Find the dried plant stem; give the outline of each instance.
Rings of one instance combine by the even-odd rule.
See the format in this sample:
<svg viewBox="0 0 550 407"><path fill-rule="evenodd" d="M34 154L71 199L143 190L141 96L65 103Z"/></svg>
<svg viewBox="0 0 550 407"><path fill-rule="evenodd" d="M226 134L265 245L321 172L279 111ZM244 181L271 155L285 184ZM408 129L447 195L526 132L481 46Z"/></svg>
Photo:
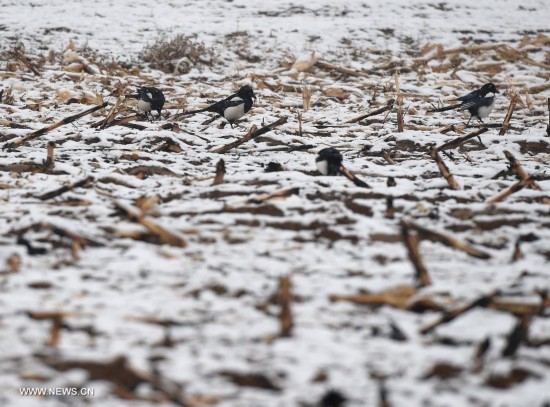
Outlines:
<svg viewBox="0 0 550 407"><path fill-rule="evenodd" d="M383 150L382 153L383 158L390 164L395 165L396 163L391 157L387 151L385 150Z"/></svg>
<svg viewBox="0 0 550 407"><path fill-rule="evenodd" d="M339 301L345 301L352 302L357 304L374 306L389 305L402 309L407 309L410 305L410 299L417 294L418 290L417 288L410 286L399 286L379 293L364 293L356 295L333 295L329 297L330 301L336 302Z"/></svg>
<svg viewBox="0 0 550 407"><path fill-rule="evenodd" d="M437 147L436 151L439 152L449 149L457 148L472 138L477 137L489 130L487 127L485 127L478 130L468 134L454 139L438 147Z"/></svg>
<svg viewBox="0 0 550 407"><path fill-rule="evenodd" d="M532 102L531 97L528 90L526 86L524 86L523 89L524 94L527 107L527 109L532 110L533 110L534 107Z"/></svg>
<svg viewBox="0 0 550 407"><path fill-rule="evenodd" d="M68 238L78 243L82 246L88 246L99 247L103 245L98 242L88 238L84 237L78 233L70 230L64 227L52 224L47 222L40 223L40 228L49 230L59 236Z"/></svg>
<svg viewBox="0 0 550 407"><path fill-rule="evenodd" d="M311 106L311 99L313 92L310 87L305 87L304 86L302 95L303 97L303 110L306 111L310 110Z"/></svg>
<svg viewBox="0 0 550 407"><path fill-rule="evenodd" d="M158 146L151 151L168 151L176 153L181 153L183 150L179 143L178 143L171 138L172 137L167 137L164 143Z"/></svg>
<svg viewBox="0 0 550 407"><path fill-rule="evenodd" d="M484 362L484 358L487 351L490 347L491 346L491 342L490 337L486 337L485 340L478 344L474 357L474 366L472 370L474 373L478 373L482 370Z"/></svg>
<svg viewBox="0 0 550 407"><path fill-rule="evenodd" d="M532 86L528 88L527 89L530 94L537 94L544 91L548 89L550 89L550 83L544 83L546 84Z"/></svg>
<svg viewBox="0 0 550 407"><path fill-rule="evenodd" d="M6 127L18 129L31 129L28 126L16 123L9 120L0 118L0 125ZM1 98L0 96L0 103L2 103ZM1 92L0 90L0 94L4 91L2 90Z"/></svg>
<svg viewBox="0 0 550 407"><path fill-rule="evenodd" d="M347 75L352 76L365 77L369 77L371 76L367 73L358 71L346 68L339 67L329 63L321 61L317 61L315 65L316 66L324 70L333 71L334 71Z"/></svg>
<svg viewBox="0 0 550 407"><path fill-rule="evenodd" d="M119 125L125 125L139 118L140 116L136 114L134 114L117 120L113 120L105 125L104 128L106 128ZM141 130L145 129L145 127L140 125L133 125L133 127L139 130Z"/></svg>
<svg viewBox="0 0 550 407"><path fill-rule="evenodd" d="M54 155L55 143L50 141L47 145L47 156L44 162L44 167L49 168L53 167L54 163L55 156Z"/></svg>
<svg viewBox="0 0 550 407"><path fill-rule="evenodd" d="M519 162L510 152L505 150L504 153L506 157L510 163L510 170L518 176L521 180L529 178L529 174L525 170ZM528 186L533 189L542 190L540 186L535 180Z"/></svg>
<svg viewBox="0 0 550 407"><path fill-rule="evenodd" d="M301 188L291 188L289 189L279 190L250 198L245 202L251 204L260 204L265 202L268 200L275 198L285 198L294 195L298 194Z"/></svg>
<svg viewBox="0 0 550 407"><path fill-rule="evenodd" d="M106 128L114 119L116 111L121 103L125 99L124 96L120 96L110 110L108 114L104 120L99 123L99 128L102 129ZM121 90L124 91L124 89Z"/></svg>
<svg viewBox="0 0 550 407"><path fill-rule="evenodd" d="M476 46L460 47L442 51L444 52L442 53L446 55L452 54L477 52L485 50L491 50L496 48L500 45L474 45Z"/></svg>
<svg viewBox="0 0 550 407"><path fill-rule="evenodd" d="M436 131L439 133L444 134L445 134L449 132L450 131L454 131L456 130L456 126L453 124L449 125L448 125Z"/></svg>
<svg viewBox="0 0 550 407"><path fill-rule="evenodd" d="M395 215L394 205L393 204L394 198L391 196L387 196L386 201L386 210L385 214L386 218L391 219L393 219Z"/></svg>
<svg viewBox="0 0 550 407"><path fill-rule="evenodd" d="M318 147L316 145L306 144L301 144L297 145L284 146L276 147L272 147L257 149L254 151L260 152L264 152L285 151L287 152L307 150Z"/></svg>
<svg viewBox="0 0 550 407"><path fill-rule="evenodd" d="M217 149L212 150L212 152L221 154L225 154L228 151L252 139L252 134L257 131L257 127L256 125L252 125L245 136L244 136L240 139L221 147Z"/></svg>
<svg viewBox="0 0 550 407"><path fill-rule="evenodd" d="M509 196L514 193L519 191L525 187L532 184L535 180L530 176L523 179L518 182L510 187L502 191L494 196L489 198L485 200L485 203L490 204L501 201Z"/></svg>
<svg viewBox="0 0 550 407"><path fill-rule="evenodd" d="M73 189L85 186L89 186L94 180L93 176L89 176L76 182L65 185L57 189L44 194L37 197L38 199L43 200L48 200L58 196L66 192L73 190Z"/></svg>
<svg viewBox="0 0 550 407"><path fill-rule="evenodd" d="M477 307L482 307L484 308L489 306L498 292L496 291L492 293L481 297L464 306L447 312L436 321L421 329L420 332L422 334L426 334L432 331L439 326L446 323L450 322L459 316Z"/></svg>
<svg viewBox="0 0 550 407"><path fill-rule="evenodd" d="M491 256L487 253L472 247L450 236L445 235L425 228L408 221L401 221L407 228L416 230L418 233L420 238L429 240L433 242L438 242L453 248L464 252L473 257L484 259L489 259Z"/></svg>
<svg viewBox="0 0 550 407"><path fill-rule="evenodd" d="M355 123L360 121L366 118L383 113L392 109L395 102L395 100L394 99L390 99L385 106L362 115L356 117L345 122L343 123L346 124Z"/></svg>
<svg viewBox="0 0 550 407"><path fill-rule="evenodd" d="M533 315L528 314L521 316L518 322L508 336L506 345L502 352L502 357L510 357L514 356L521 343L528 339L527 338L528 332Z"/></svg>
<svg viewBox="0 0 550 407"><path fill-rule="evenodd" d="M426 57L422 57L414 59L414 64L423 64L427 63L433 59L442 58L447 55L454 54L468 53L494 49L499 45L476 45L478 46L462 47L446 50L445 50L440 46L434 47L434 49L437 48L437 52L431 53ZM432 50L428 50L429 53Z"/></svg>
<svg viewBox="0 0 550 407"><path fill-rule="evenodd" d="M388 391L384 383L385 382L381 382L378 390L379 396L378 407L392 407L389 401L388 395Z"/></svg>
<svg viewBox="0 0 550 407"><path fill-rule="evenodd" d="M518 100L518 96L514 95L511 100L503 123L500 132L499 130L499 135L505 135L508 130L511 118Z"/></svg>
<svg viewBox="0 0 550 407"><path fill-rule="evenodd" d="M31 140L35 139L57 128L62 126L73 122L83 117L101 109L109 104L106 102L101 105L99 105L72 116L62 119L62 120L51 125L35 131L25 136L20 137L5 144L3 148L15 148L24 144Z"/></svg>
<svg viewBox="0 0 550 407"><path fill-rule="evenodd" d="M430 154L436 162L441 173L445 179L448 183L450 188L455 190L460 188L453 175L450 172L448 168L442 160L438 152L434 147L430 147Z"/></svg>
<svg viewBox="0 0 550 407"><path fill-rule="evenodd" d="M55 347L58 345L60 336L60 332L62 323L61 319L52 319L52 325L50 337L48 344L49 347Z"/></svg>
<svg viewBox="0 0 550 407"><path fill-rule="evenodd" d="M521 302L514 302L509 300L503 299L497 297L489 306L489 308L501 311L510 313L518 316L527 315L533 315L537 314L542 310L550 306L550 302L547 298L545 299L543 298L541 304L536 304Z"/></svg>
<svg viewBox="0 0 550 407"><path fill-rule="evenodd" d="M50 367L58 371L64 372L76 369L87 372L90 380L99 380L112 383L114 394L129 400L139 399L139 396L135 393L135 389L142 383L146 383L151 388L163 394L163 400L167 400L176 406L185 407L197 406L199 404L187 400L182 393L181 386L157 372L153 374L147 373L133 368L124 356L115 357L112 361L93 361L80 358L75 360L65 359L61 359L59 356L51 355L44 358L44 363Z"/></svg>
<svg viewBox="0 0 550 407"><path fill-rule="evenodd" d="M402 221L401 228L401 233L403 240L408 252L408 256L415 269L416 273L416 278L418 286L422 287L432 284L426 267L425 266L419 251L419 241L417 233L412 233L407 223Z"/></svg>
<svg viewBox="0 0 550 407"><path fill-rule="evenodd" d="M515 244L514 246L514 250L513 252L511 261L514 262L518 261L519 260L524 257L520 247L520 240L518 239Z"/></svg>
<svg viewBox="0 0 550 407"><path fill-rule="evenodd" d="M280 315L281 328L280 337L290 337L292 333L293 323L291 308L292 297L291 294L291 284L290 277L284 276L279 279L279 303L281 308Z"/></svg>
<svg viewBox="0 0 550 407"><path fill-rule="evenodd" d="M32 311L27 313L30 318L36 320L50 320L52 323L50 334L50 337L48 341L48 347L56 347L59 341L63 318L71 314L59 312Z"/></svg>
<svg viewBox="0 0 550 407"><path fill-rule="evenodd" d="M224 176L226 172L224 159L220 159L217 164L216 167L216 174L213 182L212 185L218 185L224 182Z"/></svg>
<svg viewBox="0 0 550 407"><path fill-rule="evenodd" d="M536 61L532 59L525 53L517 51L516 49L510 46L505 44L501 44L495 48L496 53L501 57L506 60L516 62L521 61L527 64L543 68L543 69L550 70L550 65Z"/></svg>
<svg viewBox="0 0 550 407"><path fill-rule="evenodd" d="M150 220L145 217L141 210L140 210L115 199L114 203L117 208L121 209L128 218L132 221L140 224L150 231L150 232L159 237L161 241L167 244L178 247L186 247L187 243L184 239L173 232L167 230L163 227Z"/></svg>
<svg viewBox="0 0 550 407"><path fill-rule="evenodd" d="M21 265L21 256L17 253L12 253L6 260L6 264L8 267L8 273L17 273L20 271Z"/></svg>
<svg viewBox="0 0 550 407"><path fill-rule="evenodd" d="M224 154L230 150L237 147L254 138L264 134L283 124L287 122L287 117L283 117L278 119L278 120L259 129L258 130L254 124L247 134L240 139L234 142L228 144L212 151L215 153Z"/></svg>
<svg viewBox="0 0 550 407"><path fill-rule="evenodd" d="M38 71L29 59L24 55L20 49L16 49L13 53L16 59L23 63L35 76L40 76L40 74Z"/></svg>
<svg viewBox="0 0 550 407"><path fill-rule="evenodd" d="M404 130L404 122L403 101L403 97L402 93L400 89L399 74L396 72L394 77L396 90L397 115L398 132L403 132Z"/></svg>
<svg viewBox="0 0 550 407"><path fill-rule="evenodd" d="M370 188L370 186L365 182L360 179L354 174L344 166L341 166L339 169L340 173L342 174L351 181L357 186L364 188Z"/></svg>
<svg viewBox="0 0 550 407"><path fill-rule="evenodd" d="M140 198L135 201L135 205L140 209L143 215L144 215L152 211L155 207L160 201L160 197L157 195L152 195L150 196L144 196Z"/></svg>

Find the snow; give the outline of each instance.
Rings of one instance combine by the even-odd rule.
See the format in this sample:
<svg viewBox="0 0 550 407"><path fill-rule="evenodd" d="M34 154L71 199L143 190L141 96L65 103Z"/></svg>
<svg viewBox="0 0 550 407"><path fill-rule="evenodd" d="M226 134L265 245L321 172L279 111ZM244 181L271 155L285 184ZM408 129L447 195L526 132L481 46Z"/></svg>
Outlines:
<svg viewBox="0 0 550 407"><path fill-rule="evenodd" d="M158 122L136 121L144 130L115 126L100 130L90 126L105 117L111 107L51 131L18 148L0 150L0 309L0 405L5 406L55 406L68 405L115 406L159 404L159 390L143 382L124 400L109 380L91 380L84 369L56 370L50 360L109 362L122 355L133 370L181 385L189 406L314 406L331 389L347 397L346 406L378 405L380 385L386 387L389 406L542 405L549 402L548 310L532 317L528 338L511 358L501 356L509 335L520 318L502 310L478 307L424 335L419 331L442 317L442 311L414 312L385 305L373 307L331 300L331 296L373 293L415 284L415 271L400 238L402 218L465 242L492 255L487 261L424 239L419 248L432 282L408 300L429 299L446 311L456 309L499 289L502 298L520 304L538 304L549 285L549 139L546 134L550 89L533 89L548 82L550 13L545 1L404 1L253 1L189 0L64 2L6 0L0 14L0 50L4 55L19 43L42 75L36 76L21 62L13 68L14 57L1 60L0 146L93 106L98 97L115 104L115 87L157 86L164 91L169 108ZM496 127L458 148L440 154L461 187L450 190L427 149L478 129L464 126L470 115L456 112L425 113L440 103L447 104L490 80L500 91L486 124L501 124L514 90L522 97L504 137ZM199 64L188 73L175 75L151 69L138 57L146 44L178 34L191 35L215 51L212 66ZM202 107L227 96L248 82L259 98L236 129L218 127L223 118L205 125L210 113L173 120L177 111ZM161 199L144 216L187 242L185 248L164 243L122 212L115 203L135 207L139 198L158 195ZM359 188L344 177L319 176L316 171L315 153L328 146L339 148L346 167L373 188ZM512 152L528 174L537 175L541 190L526 188L491 206L483 201L517 182L503 151ZM19 387L94 387L95 395L83 399L21 397ZM278 293L281 276L291 277L293 329L291 337L280 337ZM394 72L398 70L405 111L404 132L397 133L396 109L351 124L346 121L384 106L395 97ZM437 44L444 50L506 43L528 59L507 60L495 50L438 55L438 47L422 55L422 47ZM287 123L222 155L212 151L245 135L250 126L270 123L287 116ZM32 319L29 312L66 312L57 345L49 348L51 321ZM490 375L506 375L515 368L526 369L532 376L503 390L489 384ZM15 171L14 164L42 165L48 141L55 141L55 162L51 171ZM238 385L226 372L264 376L280 390ZM37 199L43 194L93 175L93 185L74 189L48 201ZM426 377L441 362L461 369L454 378ZM295 187L298 193L257 204L249 199ZM475 371L476 348L488 337L491 341L481 370ZM355 76L310 66L316 60L362 73ZM216 163L223 157L226 169L224 184L212 185ZM19 234L46 254L33 254L16 241ZM54 228L73 232L93 243L75 244L76 237L61 237ZM303 87L312 89L311 110L303 111ZM135 101L126 101L117 118L135 112ZM395 218L386 217L386 197L394 197ZM271 161L281 164L285 171L270 173L263 171ZM161 148L168 139L177 143L182 152ZM407 337L401 341L392 337L392 323ZM314 145L312 149L285 151L282 146ZM16 273L8 270L16 255L21 263ZM89 65L88 72L70 71L79 63ZM517 241L523 257L511 261ZM388 151L397 164L391 165L381 155ZM160 126L177 122L179 130ZM395 177L396 186L387 186L388 177ZM8 88L15 100L5 102ZM5 121L28 127L10 128Z"/></svg>

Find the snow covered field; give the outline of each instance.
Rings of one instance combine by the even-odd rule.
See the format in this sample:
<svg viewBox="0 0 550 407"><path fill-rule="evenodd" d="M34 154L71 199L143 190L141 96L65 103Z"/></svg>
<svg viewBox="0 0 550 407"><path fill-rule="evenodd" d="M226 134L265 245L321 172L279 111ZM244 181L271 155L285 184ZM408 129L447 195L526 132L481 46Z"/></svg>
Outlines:
<svg viewBox="0 0 550 407"><path fill-rule="evenodd" d="M545 1L316 1L105 1L7 1L0 7L0 406L11 406L325 406L547 406L550 402L550 330L548 289L550 285L550 138L547 132L550 91L550 10ZM141 118L127 126L93 127L109 114L120 90L130 94L139 85L158 86L168 98L162 120L151 123ZM259 100L234 130L206 113L175 120L177 111L199 108L228 95L247 82L253 86ZM435 106L447 104L491 80L500 91L492 114L481 124L458 112L425 113ZM178 61L178 74L151 69L139 55L181 33L205 53ZM344 177L321 177L314 168L317 151L330 145L342 151L345 166L372 187L360 189ZM487 126L486 132L438 153L459 186L452 190L429 151ZM104 102L106 107L15 147L14 140ZM93 389L93 396L21 396L20 388L83 388ZM221 155L215 150L244 136L252 126L270 125L283 117L287 122ZM427 274L414 270L403 236L420 239L419 252ZM485 202L530 174L537 179L493 204ZM136 101L123 100L114 111L117 119L134 114ZM213 186L218 160L225 161L225 182ZM517 100L507 131L499 135L512 98ZM527 175L511 171L505 152L516 158ZM54 142L54 164L44 163L49 142ZM304 109L304 92L311 92L311 109ZM397 131L400 107L404 116L403 132ZM65 192L57 188L80 182Z"/></svg>

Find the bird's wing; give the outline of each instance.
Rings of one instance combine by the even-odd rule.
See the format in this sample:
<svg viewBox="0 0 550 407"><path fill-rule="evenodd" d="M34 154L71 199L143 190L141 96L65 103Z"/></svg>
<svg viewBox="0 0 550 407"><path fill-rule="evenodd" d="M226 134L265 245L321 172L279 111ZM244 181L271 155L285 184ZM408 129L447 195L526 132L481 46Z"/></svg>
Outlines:
<svg viewBox="0 0 550 407"><path fill-rule="evenodd" d="M151 91L146 88L143 87L138 90L138 93L142 100L146 101L147 102L151 102L153 98Z"/></svg>
<svg viewBox="0 0 550 407"><path fill-rule="evenodd" d="M238 105L244 104L244 100L240 98L234 98L236 99L228 100L226 101L225 106L226 108L231 107L240 106Z"/></svg>
<svg viewBox="0 0 550 407"><path fill-rule="evenodd" d="M464 102L470 102L474 100L479 98L479 90L475 90L464 96L457 98L457 100Z"/></svg>
<svg viewBox="0 0 550 407"><path fill-rule="evenodd" d="M472 100L464 102L458 109L460 111L466 110L471 108L475 108L483 106L487 106L491 104L492 98L484 97L479 97Z"/></svg>

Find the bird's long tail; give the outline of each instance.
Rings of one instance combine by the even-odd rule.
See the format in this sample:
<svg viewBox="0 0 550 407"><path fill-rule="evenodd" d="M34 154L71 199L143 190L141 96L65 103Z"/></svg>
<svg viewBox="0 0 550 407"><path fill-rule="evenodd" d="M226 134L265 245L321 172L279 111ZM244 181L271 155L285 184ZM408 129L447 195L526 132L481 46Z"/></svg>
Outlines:
<svg viewBox="0 0 550 407"><path fill-rule="evenodd" d="M178 116L184 116L196 114L209 111L211 107L210 106L202 109L201 109L189 111L185 111L179 114Z"/></svg>
<svg viewBox="0 0 550 407"><path fill-rule="evenodd" d="M208 106L208 107L201 109L189 111L185 111L176 115L174 118L177 119L188 116L204 112L213 112L212 107L213 106Z"/></svg>
<svg viewBox="0 0 550 407"><path fill-rule="evenodd" d="M344 175L345 176L357 186L365 188L370 188L370 186L365 182L360 179L354 174L345 167L341 166L339 169L340 173Z"/></svg>
<svg viewBox="0 0 550 407"><path fill-rule="evenodd" d="M440 108L429 110L427 111L430 112L441 112L456 109L463 105L462 104L463 103L457 104Z"/></svg>

